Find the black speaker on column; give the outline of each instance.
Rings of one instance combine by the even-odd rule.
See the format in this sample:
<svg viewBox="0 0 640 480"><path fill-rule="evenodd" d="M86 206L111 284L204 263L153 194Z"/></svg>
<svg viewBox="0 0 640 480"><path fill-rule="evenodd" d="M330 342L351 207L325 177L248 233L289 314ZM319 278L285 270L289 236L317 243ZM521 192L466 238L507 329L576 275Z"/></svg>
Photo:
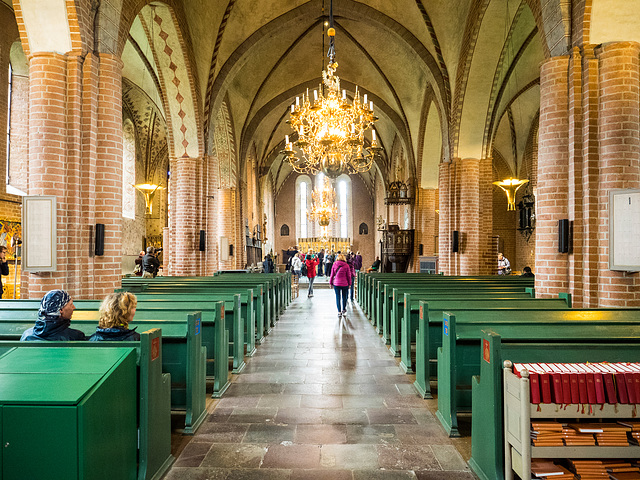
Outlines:
<svg viewBox="0 0 640 480"><path fill-rule="evenodd" d="M459 251L459 231L452 231L452 252L456 253L457 252Z"/></svg>
<svg viewBox="0 0 640 480"><path fill-rule="evenodd" d="M100 256L104 255L104 251L105 229L105 225L97 223L95 230L95 255Z"/></svg>
<svg viewBox="0 0 640 480"><path fill-rule="evenodd" d="M418 253L421 257L423 254L424 250L424 246L423 244L419 244Z"/></svg>
<svg viewBox="0 0 640 480"><path fill-rule="evenodd" d="M200 230L199 233L199 251L205 251L206 239L206 237L205 230Z"/></svg>
<svg viewBox="0 0 640 480"><path fill-rule="evenodd" d="M568 219L560 219L558 222L558 252L563 253L569 253L569 239L570 237L569 232L569 228L570 224Z"/></svg>

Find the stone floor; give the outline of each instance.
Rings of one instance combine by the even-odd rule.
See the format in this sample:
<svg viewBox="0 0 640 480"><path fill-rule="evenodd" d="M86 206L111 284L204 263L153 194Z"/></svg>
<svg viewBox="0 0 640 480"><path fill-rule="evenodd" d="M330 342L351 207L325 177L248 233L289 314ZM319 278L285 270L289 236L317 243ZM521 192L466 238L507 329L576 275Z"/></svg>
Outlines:
<svg viewBox="0 0 640 480"><path fill-rule="evenodd" d="M357 305L349 305L347 318L338 319L333 290L317 289L313 298L307 298L305 287L290 306L242 373L237 376L223 398L208 405L210 414L194 437L183 437L173 446L181 451L166 480L213 480L268 479L307 480L412 479L471 480L476 478L467 467L469 438L450 440L433 415L435 402L420 399L412 385L413 377L403 373Z"/></svg>

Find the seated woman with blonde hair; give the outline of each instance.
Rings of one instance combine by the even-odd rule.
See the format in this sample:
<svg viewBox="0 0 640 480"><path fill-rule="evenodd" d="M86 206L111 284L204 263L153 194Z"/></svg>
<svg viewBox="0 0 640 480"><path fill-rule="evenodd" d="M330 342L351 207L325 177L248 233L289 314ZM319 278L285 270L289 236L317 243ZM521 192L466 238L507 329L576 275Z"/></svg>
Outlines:
<svg viewBox="0 0 640 480"><path fill-rule="evenodd" d="M129 292L121 292L117 293L109 294L102 303L99 310L100 316L99 325L96 329L96 331L89 339L89 341L135 341L140 340L140 334L135 331L135 328L131 330L127 327L133 319L137 306L137 299L135 295Z"/></svg>

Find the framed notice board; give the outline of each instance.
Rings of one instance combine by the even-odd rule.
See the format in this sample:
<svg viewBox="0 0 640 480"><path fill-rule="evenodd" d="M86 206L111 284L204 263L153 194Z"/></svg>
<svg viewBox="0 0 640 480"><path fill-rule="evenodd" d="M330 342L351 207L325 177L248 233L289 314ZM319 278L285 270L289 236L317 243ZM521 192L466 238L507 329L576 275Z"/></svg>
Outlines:
<svg viewBox="0 0 640 480"><path fill-rule="evenodd" d="M623 190L612 190L609 194L609 269L621 271L640 271L640 189L625 189Z"/></svg>
<svg viewBox="0 0 640 480"><path fill-rule="evenodd" d="M51 272L57 270L57 257L56 253L57 231L56 196L24 196L23 200L22 217L23 239L22 265L23 271L42 272Z"/></svg>

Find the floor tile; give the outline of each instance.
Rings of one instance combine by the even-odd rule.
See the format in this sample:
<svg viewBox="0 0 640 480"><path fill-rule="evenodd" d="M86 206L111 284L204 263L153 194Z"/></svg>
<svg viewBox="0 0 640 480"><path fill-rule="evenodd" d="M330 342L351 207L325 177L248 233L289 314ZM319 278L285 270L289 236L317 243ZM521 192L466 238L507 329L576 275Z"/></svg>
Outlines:
<svg viewBox="0 0 640 480"><path fill-rule="evenodd" d="M348 306L348 316L340 321L334 311L333 291L317 288L312 299L303 295L292 303L247 363L245 371L232 377L232 383L221 400L208 399L208 417L193 437L172 436L172 450L180 453L165 480L471 480L475 478L466 462L470 456L469 419L460 419L461 429L467 438L450 439L434 416L438 401L421 399L413 386L415 375L405 374L358 307Z"/></svg>

